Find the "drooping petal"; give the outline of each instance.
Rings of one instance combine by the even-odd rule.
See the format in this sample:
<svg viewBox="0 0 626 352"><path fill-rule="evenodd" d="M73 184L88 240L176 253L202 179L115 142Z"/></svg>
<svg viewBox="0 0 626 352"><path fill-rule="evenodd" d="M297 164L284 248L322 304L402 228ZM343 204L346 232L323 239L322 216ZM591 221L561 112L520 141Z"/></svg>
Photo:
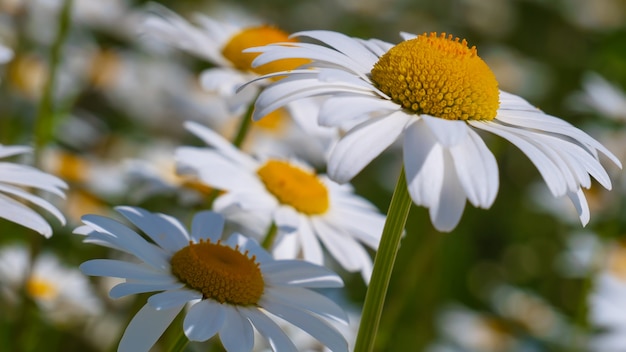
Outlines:
<svg viewBox="0 0 626 352"><path fill-rule="evenodd" d="M335 273L324 267L300 260L283 260L266 263L261 263L261 268L267 283L278 285L283 285L305 287L343 287L343 281Z"/></svg>
<svg viewBox="0 0 626 352"><path fill-rule="evenodd" d="M225 319L225 311L221 304L210 299L204 299L190 307L183 322L184 334L192 341L205 341L212 337L220 330L224 323Z"/></svg>
<svg viewBox="0 0 626 352"><path fill-rule="evenodd" d="M403 155L406 179L409 193L415 204L427 207L432 207L438 204L444 177L443 172L444 172L443 149L438 145L436 140L422 121L418 121L411 124L405 131L403 150Z"/></svg>
<svg viewBox="0 0 626 352"><path fill-rule="evenodd" d="M273 351L288 352L298 352L297 348L289 338L277 324L271 319L257 309L255 308L247 308L243 307L239 309L245 316L249 318L252 323L258 331L269 343Z"/></svg>
<svg viewBox="0 0 626 352"><path fill-rule="evenodd" d="M344 183L350 180L375 158L391 145L402 133L407 123L412 118L402 111L398 111L388 116L381 118L373 118L350 130L335 146L331 152L328 163L328 174L330 178L339 183Z"/></svg>
<svg viewBox="0 0 626 352"><path fill-rule="evenodd" d="M439 200L436 205L429 208L430 217L434 227L439 231L444 232L448 232L454 229L458 224L463 213L466 201L465 193L458 179L457 173L454 169L454 165L451 157L447 151L444 155L444 172L443 185L439 196Z"/></svg>
<svg viewBox="0 0 626 352"><path fill-rule="evenodd" d="M576 192L568 192L567 195L572 202L579 216L581 222L583 226L587 225L590 219L590 213L587 201L582 189L579 188Z"/></svg>
<svg viewBox="0 0 626 352"><path fill-rule="evenodd" d="M326 322L315 316L294 307L287 306L275 301L271 301L261 298L260 303L267 311L284 319L303 330L318 340L333 351L348 351L348 344L344 337L333 327Z"/></svg>
<svg viewBox="0 0 626 352"><path fill-rule="evenodd" d="M133 318L126 329L118 347L118 352L126 352L149 351L163 333L182 309L184 305L164 310L156 310L146 304Z"/></svg>
<svg viewBox="0 0 626 352"><path fill-rule="evenodd" d="M299 287L283 287L277 288L271 287L267 287L264 296L266 300L278 302L286 305L298 307L305 309L309 311L345 324L348 324L348 317L342 308L332 300L314 291Z"/></svg>
<svg viewBox="0 0 626 352"><path fill-rule="evenodd" d="M225 315L224 323L219 332L220 339L225 349L230 352L234 352L243 351L241 352L251 351L254 345L254 332L250 321L243 315L239 311L238 307L225 305L224 309Z"/></svg>
<svg viewBox="0 0 626 352"><path fill-rule="evenodd" d="M0 210L1 208L0 217L36 231L48 239L52 234L52 229L46 220L40 215L25 205L13 199L0 194Z"/></svg>
<svg viewBox="0 0 626 352"><path fill-rule="evenodd" d="M185 284L176 280L163 280L163 282L136 283L132 282L126 282L118 284L112 288L109 292L109 297L115 299L134 294L150 292L170 290L174 290L179 289L185 286Z"/></svg>

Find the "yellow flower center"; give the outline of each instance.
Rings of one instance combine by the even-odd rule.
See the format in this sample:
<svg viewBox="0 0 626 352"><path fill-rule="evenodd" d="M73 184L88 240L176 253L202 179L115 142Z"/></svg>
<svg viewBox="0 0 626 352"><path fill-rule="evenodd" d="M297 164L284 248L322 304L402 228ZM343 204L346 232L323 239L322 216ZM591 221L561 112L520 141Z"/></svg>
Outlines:
<svg viewBox="0 0 626 352"><path fill-rule="evenodd" d="M283 204L290 205L298 211L307 214L312 215L325 213L329 206L328 190L315 174L301 169L283 161L274 160L270 160L260 168L257 173L267 189L272 194Z"/></svg>
<svg viewBox="0 0 626 352"><path fill-rule="evenodd" d="M264 130L269 131L279 132L285 125L288 118L284 109L280 108L268 114L260 120L254 122L254 126L255 126Z"/></svg>
<svg viewBox="0 0 626 352"><path fill-rule="evenodd" d="M231 61L237 69L244 71L251 71L260 75L294 69L301 65L308 63L310 60L302 59L286 59L278 60L253 68L251 66L252 61L261 53L243 53L242 51L246 49L281 42L296 42L296 40L289 38L288 34L276 28L268 26L263 26L259 27L254 27L245 29L232 37L222 50L224 57Z"/></svg>
<svg viewBox="0 0 626 352"><path fill-rule="evenodd" d="M425 114L449 120L492 120L496 115L499 104L499 95L498 84L493 73L486 64L478 55L475 47L468 48L466 40L460 41L458 37L453 40L451 35L430 33L400 43L389 50L374 66L371 72L371 78L379 89L405 108L418 114Z"/></svg>
<svg viewBox="0 0 626 352"><path fill-rule="evenodd" d="M38 277L31 277L26 284L26 290L30 296L36 299L43 300L51 300L55 298L58 291L56 285L48 280Z"/></svg>
<svg viewBox="0 0 626 352"><path fill-rule="evenodd" d="M202 292L204 299L213 299L221 303L227 303L237 305L255 305L263 295L265 283L260 269L255 257L250 257L238 251L238 247L234 248L215 243L201 241L197 243L191 243L174 254L170 260L172 273L179 279L190 287Z"/></svg>

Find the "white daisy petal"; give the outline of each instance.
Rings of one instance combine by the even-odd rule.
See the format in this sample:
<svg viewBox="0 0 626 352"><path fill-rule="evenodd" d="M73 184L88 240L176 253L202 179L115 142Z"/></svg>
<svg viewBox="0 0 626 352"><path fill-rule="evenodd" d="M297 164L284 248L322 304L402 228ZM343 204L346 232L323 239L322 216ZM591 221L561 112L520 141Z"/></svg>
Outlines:
<svg viewBox="0 0 626 352"><path fill-rule="evenodd" d="M185 304L190 301L202 299L202 293L198 291L185 288L177 290L170 290L158 293L153 295L148 298L148 304L153 308L157 310L161 310L168 309L180 306Z"/></svg>
<svg viewBox="0 0 626 352"><path fill-rule="evenodd" d="M499 185L498 168L495 158L479 136L473 130L467 129L468 137L461 143L449 149L457 172L458 179L461 183L470 202L477 207L489 208L493 203L497 194Z"/></svg>
<svg viewBox="0 0 626 352"><path fill-rule="evenodd" d="M274 351L287 352L298 352L297 348L289 338L274 321L258 310L253 308L240 308L240 310L245 316L249 318L252 323L262 336L267 340Z"/></svg>
<svg viewBox="0 0 626 352"><path fill-rule="evenodd" d="M190 307L183 322L183 326L185 334L191 341L206 341L217 333L222 327L224 323L226 315L225 311L221 304L211 300L202 300ZM211 317L211 319L206 319L206 317Z"/></svg>
<svg viewBox="0 0 626 352"><path fill-rule="evenodd" d="M157 250L156 247L145 245L148 243L136 233L124 225L114 220L102 216L94 215L86 215L81 218L85 224L90 226L95 230L110 235L111 239L134 255L151 265L158 268L165 269L169 268L169 263L164 252Z"/></svg>
<svg viewBox="0 0 626 352"><path fill-rule="evenodd" d="M590 219L590 214L588 204L585 195L580 187L576 192L568 192L567 195L570 199L575 207L578 214L581 222L583 226L587 225Z"/></svg>
<svg viewBox="0 0 626 352"><path fill-rule="evenodd" d="M361 245L346 233L340 229L334 227L325 221L320 219L313 219L311 222L315 231L325 247L340 264L344 268L349 272L359 271L363 266L367 265L362 262L364 258L363 253L365 253Z"/></svg>
<svg viewBox="0 0 626 352"><path fill-rule="evenodd" d="M0 162L0 183L3 183L15 185L23 187L30 187L43 190L54 194L63 198L65 197L63 190L67 188L67 184L60 179L52 175L39 171L39 170L29 166L10 163Z"/></svg>
<svg viewBox="0 0 626 352"><path fill-rule="evenodd" d="M46 220L34 211L23 204L13 199L0 194L0 210L1 208L0 217L38 232L48 238L52 235L52 229Z"/></svg>
<svg viewBox="0 0 626 352"><path fill-rule="evenodd" d="M256 166L256 162L252 159L239 152L235 147L221 136L212 130L198 123L191 121L186 121L184 124L185 128L203 140L204 142L220 151L223 154L236 161L241 165L254 169Z"/></svg>
<svg viewBox="0 0 626 352"><path fill-rule="evenodd" d="M297 234L299 237L302 244L301 246L303 253L304 259L308 261L319 265L323 265L323 252L318 240L315 235L307 218L301 217L299 224L300 225Z"/></svg>
<svg viewBox="0 0 626 352"><path fill-rule="evenodd" d="M458 179L457 174L454 169L454 165L451 157L448 153L444 153L444 175L443 184L437 205L429 209L430 216L434 227L441 232L448 232L456 227L463 213L466 201L465 193Z"/></svg>
<svg viewBox="0 0 626 352"><path fill-rule="evenodd" d="M193 219L191 230L191 238L198 243L201 239L204 240L210 239L213 242L217 242L221 237L224 228L225 220L223 216L211 211L204 211L196 214Z"/></svg>
<svg viewBox="0 0 626 352"><path fill-rule="evenodd" d="M307 287L320 287L320 285L327 287L343 287L343 281L333 272L323 267L299 260L282 260L279 262L272 262L265 264L261 264L262 271L266 277L268 283L275 284L288 284L292 286Z"/></svg>
<svg viewBox="0 0 626 352"><path fill-rule="evenodd" d="M314 313L337 321L346 324L348 323L348 317L341 307L328 298L320 294L310 290L298 287L282 287L280 288L268 287L266 293L265 299L296 307L300 307Z"/></svg>
<svg viewBox="0 0 626 352"><path fill-rule="evenodd" d="M331 214L329 221L337 222L344 224L348 230L356 238L364 243L372 249L377 249L379 244L380 239L386 218L383 214L371 212L355 211L348 209L335 210L337 219L334 218L335 214Z"/></svg>
<svg viewBox="0 0 626 352"><path fill-rule="evenodd" d="M251 324L246 317L242 315L236 307L232 307L228 305L224 305L225 320L223 325L219 332L220 339L226 351L251 351L254 345L254 332Z"/></svg>
<svg viewBox="0 0 626 352"><path fill-rule="evenodd" d="M28 153L32 152L32 148L27 146L12 146L0 145L0 158L5 158L11 156Z"/></svg>
<svg viewBox="0 0 626 352"><path fill-rule="evenodd" d="M242 235L237 233L235 233L228 237L226 242L232 246L239 246L239 251L242 253L248 252L249 256L255 256L258 263L272 262L273 260L272 256L264 249L253 239Z"/></svg>
<svg viewBox="0 0 626 352"><path fill-rule="evenodd" d="M122 283L118 284L112 288L109 292L109 297L115 299L123 297L134 294L158 291L172 290L179 289L185 286L185 284L172 280L171 283L165 280L162 282L140 283Z"/></svg>
<svg viewBox="0 0 626 352"><path fill-rule="evenodd" d="M407 184L410 195L415 204L429 207L436 206L439 201L438 197L441 192L443 184L443 166L444 166L442 149L422 121L418 121L411 124L405 131L403 147L405 151L411 151L403 154Z"/></svg>
<svg viewBox="0 0 626 352"><path fill-rule="evenodd" d="M65 225L65 219L63 215L54 205L42 198L31 194L23 190L23 189L0 183L0 191L23 199L32 203L42 208L57 218L62 225Z"/></svg>
<svg viewBox="0 0 626 352"><path fill-rule="evenodd" d="M522 151L532 162L539 171L551 192L555 196L559 196L564 195L566 191L565 182L562 172L543 151L527 141L497 124L481 122L471 121L470 124L474 127L496 134L512 143Z"/></svg>
<svg viewBox="0 0 626 352"><path fill-rule="evenodd" d="M326 44L347 56L347 57L358 58L358 62L363 68L363 73L369 73L373 65L378 61L378 57L364 47L361 43L354 39L337 32L318 30L312 31L303 31L292 34L292 37L307 37L318 40Z"/></svg>
<svg viewBox="0 0 626 352"><path fill-rule="evenodd" d="M265 309L271 313L278 316L299 327L309 334L314 337L328 347L331 351L348 351L348 344L344 337L334 328L330 325L322 320L306 312L286 306L278 302L262 299L262 303Z"/></svg>
<svg viewBox="0 0 626 352"><path fill-rule="evenodd" d="M466 138L468 128L464 121L456 120L447 120L427 115L421 115L422 120L423 120L432 132L439 143L445 148L451 148L463 142Z"/></svg>
<svg viewBox="0 0 626 352"><path fill-rule="evenodd" d="M186 231L178 221L170 217L158 216L140 208L134 207L121 206L114 209L128 220L144 232L162 248L166 248L173 252L178 250L184 247L188 244L189 238Z"/></svg>
<svg viewBox="0 0 626 352"><path fill-rule="evenodd" d="M274 213L274 222L278 227L284 231L288 232L292 232L296 230L299 226L300 220L298 213L292 207L288 206L279 206L277 210Z"/></svg>
<svg viewBox="0 0 626 352"><path fill-rule="evenodd" d="M373 118L359 125L346 134L335 146L331 152L328 163L328 175L335 181L339 183L345 183L351 179L376 157L379 155L400 136L409 120L408 116L402 112L396 112L384 118ZM373 144L371 141L377 141Z"/></svg>
<svg viewBox="0 0 626 352"><path fill-rule="evenodd" d="M165 310L158 311L146 304L133 318L126 329L118 347L118 351L123 352L149 351L170 324L182 309L184 305Z"/></svg>
<svg viewBox="0 0 626 352"><path fill-rule="evenodd" d="M94 259L81 264L79 268L84 274L94 276L105 276L130 279L132 280L153 281L162 281L173 280L172 276L162 271L143 265L120 260L104 259Z"/></svg>
<svg viewBox="0 0 626 352"><path fill-rule="evenodd" d="M368 96L355 95L355 96L346 95L342 96L332 96L325 100L319 113L319 124L323 126L341 126L349 121L364 117L377 113L390 113L399 110L397 104L387 100L375 100Z"/></svg>

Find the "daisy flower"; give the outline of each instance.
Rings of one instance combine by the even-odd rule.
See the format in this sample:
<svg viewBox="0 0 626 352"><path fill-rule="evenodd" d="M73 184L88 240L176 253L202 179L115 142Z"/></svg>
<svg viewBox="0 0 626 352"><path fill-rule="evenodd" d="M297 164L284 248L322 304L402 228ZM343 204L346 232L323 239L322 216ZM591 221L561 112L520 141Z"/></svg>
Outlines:
<svg viewBox="0 0 626 352"><path fill-rule="evenodd" d="M57 324L67 324L83 322L88 318L98 316L102 311L102 302L98 299L87 278L75 268L68 267L60 262L58 257L50 253L44 253L36 257L32 265L29 251L25 246L11 245L0 249L0 292L8 303L14 306L23 292L37 304L46 319Z"/></svg>
<svg viewBox="0 0 626 352"><path fill-rule="evenodd" d="M22 199L44 209L58 219L64 226L65 220L63 215L56 207L46 200L29 192L24 188L31 188L48 192L64 198L64 191L67 187L66 183L54 176L29 166L8 162L0 162L0 217L36 231L48 238L52 236L52 229L48 222L40 215L16 199ZM0 159L30 152L31 148L24 146L8 146L0 145Z"/></svg>
<svg viewBox="0 0 626 352"><path fill-rule="evenodd" d="M190 234L180 222L169 216L131 207L116 207L117 211L149 237L150 242L122 223L103 216L87 215L83 217L84 226L78 228L75 232L87 235L85 241L126 252L136 257L138 262L107 259L89 260L79 267L87 275L120 277L127 280L112 288L109 295L113 298L147 292L162 291L149 297L147 303L131 320L120 342L118 351L148 351L183 308L189 306L183 322L184 333L191 341L205 341L218 334L227 351L251 351L254 343L254 326L276 351L297 351L296 346L269 316L277 316L299 327L335 351L347 351L347 343L342 335L321 317L347 322L345 314L333 301L307 288L340 287L344 284L337 275L327 269L304 261L292 260L275 260L254 241L236 233L221 241L224 219L220 214L208 211L198 213L193 217Z"/></svg>
<svg viewBox="0 0 626 352"><path fill-rule="evenodd" d="M219 212L235 209L264 218L267 225L272 222L278 227L279 233L274 249L275 256L293 258L301 251L304 259L321 265L324 259L320 241L344 269L353 272L360 271L364 279L368 282L372 267L372 262L362 243L373 249L377 250L385 219L371 203L353 194L350 185L339 185L323 175L318 175L305 165L294 161L270 158L261 161L241 152L213 131L196 123L188 122L185 127L213 148L180 147L176 153L176 160L182 168L194 170L200 180L213 187L227 192L214 202L215 210Z"/></svg>
<svg viewBox="0 0 626 352"><path fill-rule="evenodd" d="M318 122L325 126L349 125L347 132L329 153L328 176L340 183L347 182L396 140L402 139L405 174L409 192L415 204L428 207L433 225L440 231L450 231L458 225L467 200L476 207L489 208L494 201L499 187L497 162L477 131L493 133L511 142L527 155L539 171L554 197L568 196L574 204L583 225L589 221L589 211L582 189L591 187L591 176L607 189L611 188L610 179L598 159L599 151L621 168L621 162L600 143L581 130L558 118L546 114L518 96L499 90L494 74L478 55L475 47L468 47L467 42L444 34L404 35L405 40L396 46L377 40L360 40L330 31L308 31L294 34L293 37L308 37L323 43L282 43L246 50L250 52L263 52L253 61L253 66L284 59L303 58L313 61L306 68L274 73L262 77L287 76L264 89L256 102L255 119L259 119L280 106L298 99L321 95L329 97L321 108Z"/></svg>
<svg viewBox="0 0 626 352"><path fill-rule="evenodd" d="M214 65L200 74L200 83L206 91L215 93L220 96L227 106L227 110L234 114L230 119L219 121L217 130L224 135L232 130L234 118L243 114L254 101L260 90L275 78L256 81L237 92L242 85L262 75L273 72L293 69L309 61L298 59L277 60L268 64L252 67L251 63L259 55L255 53L242 53L244 49L279 42L295 42L287 33L274 26L251 24L252 20L246 20L247 24L221 22L200 14L195 14L194 19L198 26L193 25L175 13L161 6L152 4L142 26L142 31L147 38L152 38L189 53ZM256 122L250 132L253 147L244 144L243 149L290 150L295 153L317 163L324 161L328 149L337 140L337 129L319 126L315 121L319 106L315 99L304 99L287 105L282 109L278 109L267 116L267 122Z"/></svg>

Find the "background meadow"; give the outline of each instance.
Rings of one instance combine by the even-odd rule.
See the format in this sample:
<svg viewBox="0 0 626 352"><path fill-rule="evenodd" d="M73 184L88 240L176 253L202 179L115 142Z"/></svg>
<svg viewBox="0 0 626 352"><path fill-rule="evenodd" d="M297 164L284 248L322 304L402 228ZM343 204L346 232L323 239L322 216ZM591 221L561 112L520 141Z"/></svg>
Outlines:
<svg viewBox="0 0 626 352"><path fill-rule="evenodd" d="M50 254L58 265L72 271L86 260L111 256L104 248L82 243L82 236L71 233L84 214L93 213L112 216L114 205L135 205L174 216L187 223L197 210L205 209L211 192L192 178L176 176L173 154L177 146L203 144L182 127L189 119L209 126L231 139L242 116L229 115L220 96L203 89L199 77L212 64L162 43L142 30L148 3L143 1L53 0L0 0L0 44L14 52L11 59L0 66L0 144L37 146L31 157L10 159L33 165L63 178L69 185L66 200L50 197L68 219L64 227L51 218L54 234L50 239L0 218L0 351L13 339L22 351L113 351L128 321L146 300L142 296L112 301L106 294L114 282L90 277L84 293L65 306L45 307L32 292L16 286L16 265L9 252L21 251L36 259ZM616 308L626 306L626 212L623 203L626 192L622 171L611 165L606 168L613 180L612 192L595 185L586 192L591 210L591 222L583 229L568 201L552 199L534 166L517 148L492 135L485 141L496 156L500 172L500 189L494 205L488 211L468 206L458 227L449 234L438 233L432 226L425 208L412 206L393 274L377 342L377 351L454 351L626 351L626 342L610 336L626 335L626 308L619 317L607 320L593 303L610 293ZM401 33L446 32L467 40L494 71L502 89L521 96L550 115L557 116L585 130L625 162L626 80L626 0L473 0L411 1L406 0L204 1L158 1L188 20L195 12L234 24L272 24L288 32L325 28L360 38L377 38L397 44ZM385 213L401 166L401 150L392 147L352 180L356 191ZM347 273L332 261L327 263L343 277L347 287L326 292L357 317L367 289L359 273ZM291 132L274 124L254 124L243 149L252 152ZM624 285L606 294L599 280L606 274ZM220 351L219 343L190 343L187 351ZM154 350L165 350L179 325L174 324ZM38 118L51 120L48 130L38 131ZM72 10L69 17L61 15L68 3ZM323 172L323 163L315 164Z"/></svg>

